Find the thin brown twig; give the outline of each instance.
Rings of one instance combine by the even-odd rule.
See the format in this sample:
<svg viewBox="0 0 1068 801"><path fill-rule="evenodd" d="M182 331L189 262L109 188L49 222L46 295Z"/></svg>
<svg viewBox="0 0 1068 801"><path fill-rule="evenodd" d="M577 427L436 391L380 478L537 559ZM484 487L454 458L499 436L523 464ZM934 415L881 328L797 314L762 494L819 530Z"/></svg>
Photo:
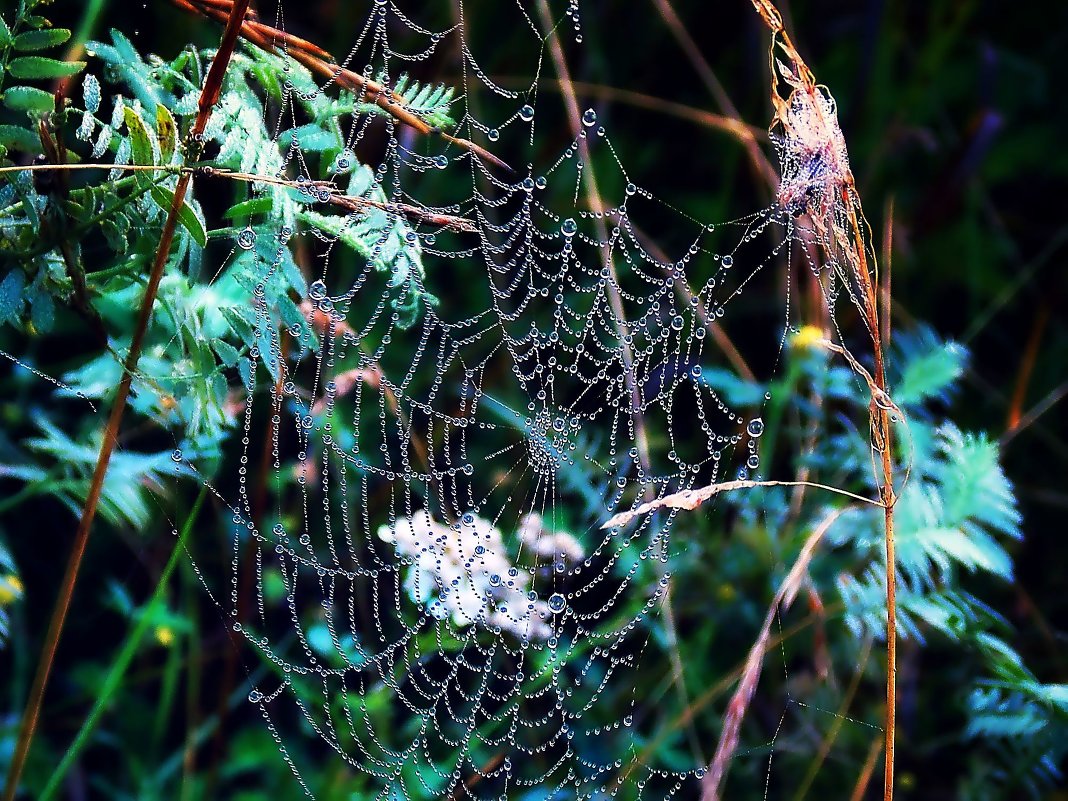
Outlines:
<svg viewBox="0 0 1068 801"><path fill-rule="evenodd" d="M631 221L631 226L641 244L659 263L665 276L672 281L677 294L685 307L692 307L696 316L709 332L734 369L748 381L756 382L756 376L740 352L723 327L714 316L709 314L705 305L690 289L686 281L680 277L676 277L669 268L671 261L651 237Z"/></svg>
<svg viewBox="0 0 1068 801"><path fill-rule="evenodd" d="M1043 335L1050 316L1050 304L1045 302L1040 304L1038 312L1034 319L1031 331L1020 362L1006 422L1006 433L1011 432L1019 426L1021 422L1029 384L1035 366Z"/></svg>
<svg viewBox="0 0 1068 801"><path fill-rule="evenodd" d="M403 217L413 222L434 225L460 232L475 232L479 229L474 221L464 217L446 214L411 204L376 200L364 197L346 195L335 183L326 180L302 181L237 171L211 166L183 167L148 165L122 165L103 163L81 163L77 164L38 164L23 166L0 167L0 174L27 171L35 172L104 169L128 172L163 172L177 174L188 173L226 178L249 183L263 183L306 191L315 190L320 201L351 211L362 211L372 208Z"/></svg>
<svg viewBox="0 0 1068 801"><path fill-rule="evenodd" d="M425 135L435 135L509 172L515 172L507 163L486 149L468 140L445 133L408 108L403 98L384 85L354 71L338 65L329 53L315 45L291 34L264 24L253 18L243 23L240 32L241 36L260 49L278 56L286 55L315 73L348 89L377 106L397 121ZM170 0L177 6L186 11L199 14L220 22L224 20L234 0Z"/></svg>
<svg viewBox="0 0 1068 801"><path fill-rule="evenodd" d="M669 0L651 0L659 13L721 110L727 120L736 124L732 129L744 146L752 166L759 176L766 180L773 191L778 183L778 176L773 166L763 152L752 129L741 122L741 115L700 50L690 33L675 11Z"/></svg>
<svg viewBox="0 0 1068 801"><path fill-rule="evenodd" d="M615 783L615 791L621 788L632 773L648 761L667 737L681 726L695 719L698 713L728 690L741 677L746 665L744 661L699 695L672 721L659 733L647 742L644 749L635 760L631 761ZM821 615L812 614L791 627L776 634L764 643L763 648L765 654L769 652L818 621ZM841 605L825 608L824 613L831 611L841 611Z"/></svg>
<svg viewBox="0 0 1068 801"><path fill-rule="evenodd" d="M876 736L873 740L870 748L853 791L850 796L850 801L862 801L865 795L876 767L879 754L883 749L884 742L882 736Z"/></svg>
<svg viewBox="0 0 1068 801"><path fill-rule="evenodd" d="M113 406L109 417L85 504L51 619L23 717L3 797L4 801L13 801L39 719L45 691L75 587L91 528L102 493L105 476L116 445L119 431L159 286L170 251L184 199L191 179L191 172L179 177L172 204L162 230L159 245L145 292ZM218 99L224 74L236 46L241 23L250 0L234 0L219 49L213 59L200 97L198 113L192 129L190 141L196 143L201 139L210 113Z"/></svg>
<svg viewBox="0 0 1068 801"><path fill-rule="evenodd" d="M840 732L846 718L848 711L857 692L870 656L872 641L870 636L865 638L863 648L851 681L835 714L834 720L829 731L822 741L816 756L811 764L794 796L794 801L803 801L812 785Z"/></svg>
<svg viewBox="0 0 1068 801"><path fill-rule="evenodd" d="M838 494L869 505L882 506L881 502L832 486L815 482L786 480L733 480L712 484L701 488L677 492L639 505L629 510L618 513L602 523L601 528L606 529L625 525L638 516L663 508L693 510L713 497L722 493L754 488L783 486L794 487L810 487Z"/></svg>

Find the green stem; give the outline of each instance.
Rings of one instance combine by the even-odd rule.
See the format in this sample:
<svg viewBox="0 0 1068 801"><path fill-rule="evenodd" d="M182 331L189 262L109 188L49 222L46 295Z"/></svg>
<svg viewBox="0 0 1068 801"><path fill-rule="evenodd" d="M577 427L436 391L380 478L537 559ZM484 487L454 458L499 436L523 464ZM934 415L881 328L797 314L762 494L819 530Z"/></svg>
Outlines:
<svg viewBox="0 0 1068 801"><path fill-rule="evenodd" d="M72 47L82 47L92 35L109 0L90 0L86 4L81 21L74 35L72 42Z"/></svg>
<svg viewBox="0 0 1068 801"><path fill-rule="evenodd" d="M97 700L59 764L53 771L45 788L37 801L48 801L54 796L62 781L95 730L122 681L153 619L152 611L162 604L168 582L184 550L185 543L192 529L207 493L207 487L202 487L192 507L169 559L162 572L151 599L144 606L118 653L99 691Z"/></svg>

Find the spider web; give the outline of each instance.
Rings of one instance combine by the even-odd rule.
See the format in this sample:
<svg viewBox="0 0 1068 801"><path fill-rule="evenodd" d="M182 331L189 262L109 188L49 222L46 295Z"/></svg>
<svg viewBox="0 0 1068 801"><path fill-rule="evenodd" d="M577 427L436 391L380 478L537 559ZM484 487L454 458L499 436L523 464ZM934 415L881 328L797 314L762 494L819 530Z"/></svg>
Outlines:
<svg viewBox="0 0 1068 801"><path fill-rule="evenodd" d="M704 366L724 361L712 335L717 321L772 262L824 232L800 229L796 216L813 198L819 171L784 144L784 194L774 207L728 223L702 222L673 209L627 172L594 109L561 114L557 98L538 99L556 45L581 46L583 26L578 2L571 2L550 33L537 3L498 4L499 25L526 31L527 51L509 55L534 77L518 90L494 81L465 29L471 4L458 3L455 24L437 31L418 22L416 9L376 0L342 66L391 85L403 71L449 48L462 64L462 97L452 105L458 133L524 167L508 172L441 138L423 137L375 113L352 114L345 137L351 154L378 151L372 184L392 202L423 210L398 243L384 235L361 271L340 266L337 253L366 212L339 217L336 232L309 229L302 238L312 279L304 307L310 325L279 328L261 295L249 299L268 347L254 349L244 406L228 587L201 576L236 635L271 670L248 693L307 795L315 794L285 742L297 730L370 781L377 798L645 798L696 797L707 763L702 757L688 767L650 766L636 743L635 715L645 696L631 678L640 660L663 646L650 646L650 620L661 615L669 641L675 637L668 566L677 511L657 511L604 530L607 518L681 491L758 475L761 418L741 416L704 378ZM299 123L291 107L271 121L284 160L276 179L316 174L297 137L280 134ZM674 218L681 256L666 258L644 233L640 217L648 210ZM267 452L274 509L259 510L251 472ZM399 249L410 254L409 269L383 275L375 259ZM850 278L812 263L833 298ZM242 602L245 581L255 585L253 610ZM256 245L246 234L235 241L235 255ZM278 231L278 250L293 246L288 228ZM468 220L470 232L434 220ZM265 282L278 265L261 258ZM767 343L781 350L785 328ZM564 128L564 146L546 155ZM282 7L272 24L286 29Z"/></svg>

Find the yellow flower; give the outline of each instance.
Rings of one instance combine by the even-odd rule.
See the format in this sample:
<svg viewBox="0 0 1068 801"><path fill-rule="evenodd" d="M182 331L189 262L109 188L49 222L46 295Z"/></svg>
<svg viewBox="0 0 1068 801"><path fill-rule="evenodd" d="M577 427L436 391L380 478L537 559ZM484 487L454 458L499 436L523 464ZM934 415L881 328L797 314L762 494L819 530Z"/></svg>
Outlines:
<svg viewBox="0 0 1068 801"><path fill-rule="evenodd" d="M170 646L175 640L175 634L172 628L166 625L156 626L155 633L155 637L158 643L163 646L166 647Z"/></svg>
<svg viewBox="0 0 1068 801"><path fill-rule="evenodd" d="M21 597L25 588L18 576L12 573L0 576L0 607L8 606Z"/></svg>
<svg viewBox="0 0 1068 801"><path fill-rule="evenodd" d="M825 332L820 328L813 325L805 325L796 333L792 335L791 340L792 346L800 349L806 349L820 347L822 342L825 338Z"/></svg>

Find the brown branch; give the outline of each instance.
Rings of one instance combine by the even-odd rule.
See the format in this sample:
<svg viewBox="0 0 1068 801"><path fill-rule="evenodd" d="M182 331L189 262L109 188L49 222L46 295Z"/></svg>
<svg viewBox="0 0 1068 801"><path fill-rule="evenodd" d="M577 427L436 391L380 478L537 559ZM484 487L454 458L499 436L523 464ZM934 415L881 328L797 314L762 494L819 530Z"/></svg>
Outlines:
<svg viewBox="0 0 1068 801"><path fill-rule="evenodd" d="M511 173L515 172L508 164L484 148L466 139L447 134L429 123L407 107L403 98L384 85L356 72L338 65L329 53L308 41L262 23L253 17L241 24L240 35L258 48L277 56L288 56L313 72L354 92L361 98L372 103L397 121L425 135L435 135ZM218 21L224 20L234 0L170 0L177 6L186 11L199 14Z"/></svg>
<svg viewBox="0 0 1068 801"><path fill-rule="evenodd" d="M104 169L131 172L164 172L178 174L189 173L227 178L239 181L270 184L300 190L316 189L320 194L318 200L352 211L362 211L372 208L403 217L413 222L439 226L461 232L477 232L477 222L464 217L440 213L430 209L415 205L347 195L331 181L308 181L302 182L271 176L240 172L211 166L195 167L181 167L150 165L120 165L105 163L84 163L76 164L64 163L0 167L0 175L15 172L62 172L75 170Z"/></svg>
<svg viewBox="0 0 1068 801"><path fill-rule="evenodd" d="M23 717L3 797L4 801L13 801L39 719L45 691L75 587L91 528L102 493L105 476L117 442L118 434L159 286L171 248L179 216L191 178L191 173L184 173L179 179L172 204L165 222L116 396L106 427L86 501L53 612ZM241 23L250 0L234 0L219 49L214 58L205 81L190 141L195 145L202 137L210 113L218 99L223 78L236 45Z"/></svg>

